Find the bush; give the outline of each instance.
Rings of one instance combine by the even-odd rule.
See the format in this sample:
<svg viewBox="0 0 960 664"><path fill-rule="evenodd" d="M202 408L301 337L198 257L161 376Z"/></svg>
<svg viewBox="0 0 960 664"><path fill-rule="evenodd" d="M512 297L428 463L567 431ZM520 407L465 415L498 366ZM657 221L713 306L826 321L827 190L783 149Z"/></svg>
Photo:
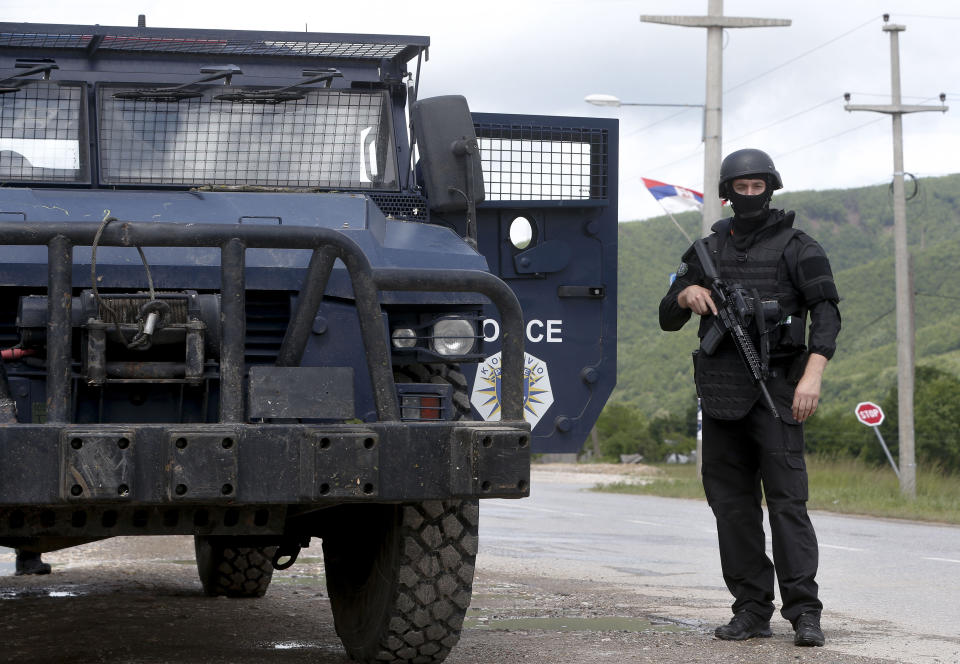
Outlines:
<svg viewBox="0 0 960 664"><path fill-rule="evenodd" d="M598 434L600 451L602 459L610 461L619 461L620 454L642 454L645 459L658 460L663 453L663 444L653 438L650 432L650 423L637 407L623 403L608 403L599 417L596 426Z"/></svg>

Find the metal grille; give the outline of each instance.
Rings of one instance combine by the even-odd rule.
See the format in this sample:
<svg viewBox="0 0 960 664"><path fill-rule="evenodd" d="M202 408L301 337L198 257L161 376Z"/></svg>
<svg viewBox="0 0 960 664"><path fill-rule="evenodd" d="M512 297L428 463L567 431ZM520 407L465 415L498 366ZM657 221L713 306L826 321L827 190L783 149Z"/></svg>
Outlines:
<svg viewBox="0 0 960 664"><path fill-rule="evenodd" d="M275 363L291 316L290 303L290 295L285 292L261 291L246 291L246 331L244 360L247 365L271 365Z"/></svg>
<svg viewBox="0 0 960 664"><path fill-rule="evenodd" d="M84 88L80 85L29 82L16 91L0 95L0 181L81 182L88 180L82 128Z"/></svg>
<svg viewBox="0 0 960 664"><path fill-rule="evenodd" d="M423 221L429 221L429 212L426 199L416 194L372 193L370 197L385 216L400 219Z"/></svg>
<svg viewBox="0 0 960 664"><path fill-rule="evenodd" d="M607 161L607 131L600 129L577 129L537 126L478 124L476 128L487 200L581 200L606 199L608 174Z"/></svg>
<svg viewBox="0 0 960 664"><path fill-rule="evenodd" d="M118 99L113 96L121 88L104 86L99 89L101 178L107 184L236 185L347 189L397 189L396 156L388 113L386 93L325 90L306 90L304 98L280 103L247 103L214 100L224 87L204 92L203 96L174 102L145 99Z"/></svg>
<svg viewBox="0 0 960 664"><path fill-rule="evenodd" d="M0 47L43 48L87 48L96 43L96 49L103 50L170 52L235 55L304 56L367 59L392 58L407 49L408 44L367 43L357 42L272 40L234 38L212 39L164 36L160 32L155 36L135 36L105 35L99 43L94 42L96 36L89 34L57 34L0 32Z"/></svg>

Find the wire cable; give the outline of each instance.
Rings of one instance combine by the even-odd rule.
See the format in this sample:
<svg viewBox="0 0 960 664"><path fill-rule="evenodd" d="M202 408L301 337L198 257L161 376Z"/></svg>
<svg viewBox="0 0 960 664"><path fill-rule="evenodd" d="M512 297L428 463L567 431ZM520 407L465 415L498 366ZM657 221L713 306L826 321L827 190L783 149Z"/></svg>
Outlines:
<svg viewBox="0 0 960 664"><path fill-rule="evenodd" d="M919 291L915 291L914 295L933 298L938 298L952 300L956 300L960 301L960 296L953 296L945 295L934 293L927 293Z"/></svg>
<svg viewBox="0 0 960 664"><path fill-rule="evenodd" d="M897 17L912 18L919 18L939 20L960 20L960 16L936 16L930 15L908 14L897 14Z"/></svg>
<svg viewBox="0 0 960 664"><path fill-rule="evenodd" d="M824 101L808 108L783 118L765 126L740 135L727 140L733 142L759 132L765 130L809 112L817 109L830 103L835 103L838 98L833 96Z"/></svg>
<svg viewBox="0 0 960 664"><path fill-rule="evenodd" d="M691 109L684 109L654 122L634 130L624 135L624 137L627 137L635 135L678 116L687 112Z"/></svg>
<svg viewBox="0 0 960 664"><path fill-rule="evenodd" d="M677 164L697 156L701 155L703 151L703 147L701 143L701 145L696 151L676 160L661 165L647 170L652 173L664 168Z"/></svg>
<svg viewBox="0 0 960 664"><path fill-rule="evenodd" d="M886 119L886 117L880 117L857 126L837 133L819 140L794 149L786 152L779 153L774 157L778 158L793 154L846 134L853 132Z"/></svg>
<svg viewBox="0 0 960 664"><path fill-rule="evenodd" d="M773 72L778 70L839 40L840 39L869 25L881 17L879 15L875 15L865 22L823 43L796 56L780 64L753 77L724 90L724 94L734 91Z"/></svg>

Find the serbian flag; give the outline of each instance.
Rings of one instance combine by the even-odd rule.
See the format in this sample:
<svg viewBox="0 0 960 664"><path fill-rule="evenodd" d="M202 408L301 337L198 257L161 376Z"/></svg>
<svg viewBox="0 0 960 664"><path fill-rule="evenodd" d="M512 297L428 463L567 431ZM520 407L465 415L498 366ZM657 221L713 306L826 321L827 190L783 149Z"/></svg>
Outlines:
<svg viewBox="0 0 960 664"><path fill-rule="evenodd" d="M703 194L690 189L646 178L642 178L646 187L651 194L667 212L680 212L703 209Z"/></svg>

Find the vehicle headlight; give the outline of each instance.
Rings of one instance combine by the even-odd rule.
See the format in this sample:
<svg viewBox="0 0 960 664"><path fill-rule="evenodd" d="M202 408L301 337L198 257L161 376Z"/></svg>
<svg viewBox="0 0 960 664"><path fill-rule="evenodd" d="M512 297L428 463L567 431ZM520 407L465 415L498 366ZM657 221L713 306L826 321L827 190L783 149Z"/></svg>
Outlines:
<svg viewBox="0 0 960 664"><path fill-rule="evenodd" d="M414 330L409 328L396 328L392 333L392 342L395 348L413 348L416 344L416 334Z"/></svg>
<svg viewBox="0 0 960 664"><path fill-rule="evenodd" d="M473 324L467 320L456 318L448 318L437 321L432 328L431 348L440 355L447 356L465 355L473 349L475 341L475 332Z"/></svg>

